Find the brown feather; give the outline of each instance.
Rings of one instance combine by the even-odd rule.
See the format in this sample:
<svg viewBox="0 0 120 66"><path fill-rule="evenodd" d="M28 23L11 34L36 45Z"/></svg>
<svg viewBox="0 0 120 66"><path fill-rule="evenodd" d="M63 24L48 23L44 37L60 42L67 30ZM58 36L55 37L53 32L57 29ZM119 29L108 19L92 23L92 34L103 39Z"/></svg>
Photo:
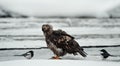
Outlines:
<svg viewBox="0 0 120 66"><path fill-rule="evenodd" d="M75 55L77 54L77 52L83 56L84 57L86 57L86 55L83 49L83 48L80 47L78 43L74 40L74 37L68 34L64 31L60 30L53 30L52 26L51 26L47 24L46 24L42 26L42 30L45 36L46 40L46 42L48 46L53 52L55 54L61 56L65 55L67 53ZM58 48L62 50L62 52L60 52L57 50Z"/></svg>

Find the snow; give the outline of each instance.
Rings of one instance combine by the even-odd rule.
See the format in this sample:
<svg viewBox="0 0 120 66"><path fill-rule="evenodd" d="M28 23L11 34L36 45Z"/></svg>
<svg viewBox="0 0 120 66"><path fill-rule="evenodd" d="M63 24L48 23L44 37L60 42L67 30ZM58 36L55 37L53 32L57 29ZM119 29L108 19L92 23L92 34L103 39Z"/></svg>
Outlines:
<svg viewBox="0 0 120 66"><path fill-rule="evenodd" d="M61 19L57 21L57 19L38 19L30 18L28 19L0 19L0 48L33 48L46 47L46 42L44 41L44 37L42 32L41 29L41 25L46 23L51 24L53 25L55 29L61 29L65 31L71 35L75 36L77 38L75 39L80 45L81 46L87 46L106 45L120 45L120 38L119 36L120 32L119 23L120 25L119 20L115 22L114 21L102 22L104 21L99 22L99 18L98 21L90 20L78 20L78 23L75 23L77 21L72 22L72 20L68 19ZM0 0L0 6L2 6L11 11L31 16L72 16L87 15L103 17L103 16L107 17L109 15L105 12L115 7L119 5L120 1L120 0L72 0L67 1L63 0L15 0ZM90 48L86 49L85 49L89 55L88 56L87 58L82 58L78 56L68 55L64 56L62 60L52 60L47 58L49 58L53 55L51 51L47 49L38 50L34 50L35 54L35 57L30 60L28 60L22 59L25 57L15 57L14 54L21 54L29 50L16 50L0 51L0 66L74 66L120 66L120 61L119 57L113 58L108 58L104 62L100 56L93 56L90 54L96 54L100 53L98 51L102 48L96 48L88 49ZM120 52L119 53L119 47L113 48L109 47L111 48L106 48L114 54L119 54ZM80 26L73 26L74 23L79 25ZM106 26L115 26L114 28L112 27L103 27ZM83 35L88 37L78 37ZM96 39L93 35L98 35ZM89 35L91 36L92 35L92 39ZM118 51L118 52L114 52L117 51ZM22 60L17 60L20 59ZM6 60L8 61L3 61Z"/></svg>
<svg viewBox="0 0 120 66"><path fill-rule="evenodd" d="M35 48L46 47L46 42L44 41L11 41L13 42L9 41L5 41L7 42L1 42L0 47L1 48Z"/></svg>
<svg viewBox="0 0 120 66"><path fill-rule="evenodd" d="M41 29L41 26L44 24L51 24L55 30L57 29L61 29L65 31L69 34L75 37L75 39L80 45L81 46L91 46L108 45L120 45L120 29L119 31L120 27L119 28L120 22L119 24L120 19L79 19L73 18L71 19L67 18L68 19L62 18L47 18L41 19L43 18L37 19L33 18L21 19L12 19L6 18L8 19L1 19L0 22L0 48L35 48L46 47L46 45L45 38ZM104 61L102 61L102 59L99 53L100 53L99 50L103 48L84 48L84 49L88 54L89 55L85 58L79 55L75 56L71 55L73 54L68 54L64 56L62 60L58 60L58 61L48 59L54 54L48 49L33 49L15 50L10 50L0 51L0 65L3 66L7 66L10 64L13 66L17 65L18 64L22 66L23 65L30 66L37 65L35 66L42 65L56 65L60 64L64 66L64 65L68 65L70 66L74 64L75 65L83 65L85 66L92 65L94 66L98 64L101 66L107 65L112 66L116 66L120 65L118 64L120 60L119 57L114 57L116 58L110 57ZM17 55L22 54L28 51L30 50L33 50L35 54L34 54L35 56L30 60L25 60L25 58L21 56L22 57L17 57L13 55ZM104 49L108 50L112 54L118 55L120 54L119 50L120 48L118 47L109 47ZM94 56L94 54L96 54L99 56ZM104 27L104 26L108 26L109 27ZM119 52L114 52L117 51Z"/></svg>
<svg viewBox="0 0 120 66"><path fill-rule="evenodd" d="M53 25L53 26L55 30L60 29L64 30L65 31L69 34L75 37L75 39L80 45L81 46L90 46L107 45L120 45L119 36L120 32L119 27L120 23L119 22L120 20L118 19L86 19L68 19L70 18L65 19L55 18L56 19L51 18L41 19L31 18L27 19L29 18L25 19L1 19L0 22L0 48L33 48L46 47L46 42L44 40L44 36L42 31L41 28L42 25L47 23ZM105 26L113 26L111 27L103 27ZM114 29L113 27L114 25ZM72 25L69 25L70 24Z"/></svg>
<svg viewBox="0 0 120 66"><path fill-rule="evenodd" d="M70 1L66 0L67 1L61 0L49 0L51 1L47 0L11 0L13 1L7 0L0 0L0 4L5 8L11 11L12 11L23 14L31 16L81 16L79 15L83 16L87 16L85 15L90 16L104 17L108 17L108 13L107 15L106 11L110 10L115 7L119 5L120 3L120 1L118 0L68 0Z"/></svg>
<svg viewBox="0 0 120 66"><path fill-rule="evenodd" d="M43 42L44 38L43 33L40 28L25 28L27 29L23 29L15 30L17 29L11 30L1 30L2 32L1 31L0 35L9 35L5 37L9 37L7 38L1 38L1 40L3 40L0 45L0 48L28 48L32 47L33 48L46 47L46 44L44 40ZM61 29L65 31L71 35L79 35L77 36L82 35L91 35L98 34L102 35L113 34L113 35L115 34L119 34L120 32L120 30L118 28L110 29L95 28L79 27L53 27L56 29ZM119 38L115 38L111 39L110 38L102 39L104 38L95 39L91 39L87 38L89 39L85 38L87 39L75 39L80 45L81 46L89 46L104 45L119 45L120 43ZM10 37L12 36L25 36L25 37ZM15 40L19 39L18 40L20 39L21 40L23 39L23 41L14 41ZM43 39L41 40L34 40L36 39ZM32 36L33 34L33 36L33 37L28 37L27 36ZM35 37L34 36L37 36L38 37ZM24 41L25 40L27 41Z"/></svg>
<svg viewBox="0 0 120 66"><path fill-rule="evenodd" d="M79 60L17 60L13 61L10 61L0 62L0 65L3 66L120 66L120 63L118 62L111 62L97 61L93 61Z"/></svg>
<svg viewBox="0 0 120 66"><path fill-rule="evenodd" d="M12 41L8 40L10 41L2 42L1 41L0 48L35 48L46 47L46 42L44 41L39 40L41 41L28 41L30 40L26 41ZM119 39L78 39L80 40L76 40L80 45L81 46L94 46L107 45L119 45L120 43Z"/></svg>
<svg viewBox="0 0 120 66"><path fill-rule="evenodd" d="M89 28L85 27L81 28L82 27L63 27L65 28L59 27L53 27L56 29L54 30L61 29L72 35L76 35L85 34L119 34L120 32L120 30L118 28L112 29L106 29L102 28L104 29L100 28L91 28L87 27ZM1 33L0 34L5 35L9 34L10 35L22 35L20 34L25 35L43 35L43 33L41 29L40 30L41 26L40 28L30 28L15 30L17 29L9 30L0 30L3 32ZM106 32L106 30L107 30L107 31ZM22 32L21 33L21 31L22 31Z"/></svg>

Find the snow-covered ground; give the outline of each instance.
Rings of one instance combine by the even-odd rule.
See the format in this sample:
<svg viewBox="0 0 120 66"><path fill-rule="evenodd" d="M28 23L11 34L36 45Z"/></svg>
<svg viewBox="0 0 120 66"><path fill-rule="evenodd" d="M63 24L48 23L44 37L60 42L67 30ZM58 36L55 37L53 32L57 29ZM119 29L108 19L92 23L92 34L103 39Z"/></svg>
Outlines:
<svg viewBox="0 0 120 66"><path fill-rule="evenodd" d="M0 62L0 65L3 66L119 66L120 64L120 63L114 62L106 62L98 61L100 62L96 61L79 61L75 60L77 61L73 60L16 60L18 61L14 61Z"/></svg>
<svg viewBox="0 0 120 66"><path fill-rule="evenodd" d="M45 47L46 45L44 39L43 33L41 29L41 27L42 25L47 23L53 25L54 29L61 29L65 31L71 35L74 36L81 46L88 46L105 45L120 45L120 27L120 19L84 19L70 18L72 19L66 18L68 19L62 18L45 18L43 19L29 18L27 19L1 19L0 22L0 48L33 48Z"/></svg>
<svg viewBox="0 0 120 66"><path fill-rule="evenodd" d="M103 59L101 55L100 54L100 50L102 49L106 49L110 54L115 55L120 55L120 50L119 52L120 47L110 47L106 48L84 48L85 52L88 54L86 58L84 58L80 55L79 54L75 56L71 54L66 54L65 56L61 57L62 59L60 60L79 60L77 61L82 60L80 61L84 60L99 61L103 61L110 62L108 61L115 62L120 62L120 57L109 57L105 60L101 60ZM20 55L27 52L31 50L34 51L34 57L31 59L29 60L35 60L35 59L40 60L44 59L42 60L50 60L49 57L50 59L53 55L54 54L50 51L52 50L46 49L22 49L20 50L4 50L2 51L1 49L0 54L0 60L1 62L4 61L21 60L25 60L26 58L22 56L14 56L16 55Z"/></svg>
<svg viewBox="0 0 120 66"><path fill-rule="evenodd" d="M35 19L37 18L18 19L14 19L10 18L8 19L0 19L0 48L35 48L46 47L46 43L45 43L43 34L41 30L41 26L46 23L49 24L53 25L54 29L61 29L65 31L76 38L76 41L82 46L90 46L109 45L120 45L120 23L120 19L88 19L66 18L43 18ZM103 61L99 50L103 48L84 48L88 55L86 58L84 58L79 55L75 56L68 54L67 55L63 57L63 59L58 61L49 59L49 58L53 56L53 53L48 49L34 49L8 50L0 50L0 65L3 66L7 66L10 64L12 65L10 66L14 66L19 63L20 64L23 66L32 65L30 66L37 65L35 66L42 65L56 65L60 64L64 66L65 65L73 66L74 65L83 65L87 66L90 65L95 66L99 64L99 66L107 66L105 65L114 66L118 66L120 65L119 60L120 62L120 57L109 57L108 59L104 60ZM24 57L18 57L13 55L17 55L22 54L28 51L31 50L32 50L35 52L35 56L31 59L26 61ZM109 48L104 48L105 49L109 52L114 55L120 55L120 51L119 53L120 47L107 47Z"/></svg>

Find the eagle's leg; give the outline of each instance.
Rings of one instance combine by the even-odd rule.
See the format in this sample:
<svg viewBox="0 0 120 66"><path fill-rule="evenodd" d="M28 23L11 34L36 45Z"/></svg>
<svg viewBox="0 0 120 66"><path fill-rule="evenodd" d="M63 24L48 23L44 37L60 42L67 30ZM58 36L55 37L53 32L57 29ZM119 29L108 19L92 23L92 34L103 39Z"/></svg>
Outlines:
<svg viewBox="0 0 120 66"><path fill-rule="evenodd" d="M61 54L63 54L63 53L62 49L56 47L53 43L49 42L51 44L47 44L47 45L52 51L52 52L56 55L51 58L53 59L60 59Z"/></svg>
<svg viewBox="0 0 120 66"><path fill-rule="evenodd" d="M54 56L53 55L52 59L61 59L60 56L56 56L58 55Z"/></svg>

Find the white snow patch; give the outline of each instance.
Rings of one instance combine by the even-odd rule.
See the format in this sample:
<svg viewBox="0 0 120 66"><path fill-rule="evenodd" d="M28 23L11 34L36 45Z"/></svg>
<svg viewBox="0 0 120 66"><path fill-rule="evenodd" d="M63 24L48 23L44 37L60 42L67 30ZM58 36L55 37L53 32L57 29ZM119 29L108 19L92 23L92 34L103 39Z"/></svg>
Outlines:
<svg viewBox="0 0 120 66"><path fill-rule="evenodd" d="M10 41L6 42L1 42L0 44L0 48L35 48L46 47L46 42L44 41Z"/></svg>
<svg viewBox="0 0 120 66"><path fill-rule="evenodd" d="M93 61L79 60L80 61L76 60L18 60L14 61L10 61L0 62L0 65L3 66L120 66L120 63L118 62L112 62L98 61Z"/></svg>
<svg viewBox="0 0 120 66"><path fill-rule="evenodd" d="M95 28L83 27L54 27L55 30L60 29L61 29L67 32L68 34L73 35L87 34L119 34L120 32L119 28L115 28L111 29L99 28L100 27L96 28L98 27ZM19 29L15 30L17 29L7 30L1 30L1 33L0 34L3 35L8 35L6 34L13 35L43 35L43 33L41 29L41 27L39 28L29 28L23 29Z"/></svg>

